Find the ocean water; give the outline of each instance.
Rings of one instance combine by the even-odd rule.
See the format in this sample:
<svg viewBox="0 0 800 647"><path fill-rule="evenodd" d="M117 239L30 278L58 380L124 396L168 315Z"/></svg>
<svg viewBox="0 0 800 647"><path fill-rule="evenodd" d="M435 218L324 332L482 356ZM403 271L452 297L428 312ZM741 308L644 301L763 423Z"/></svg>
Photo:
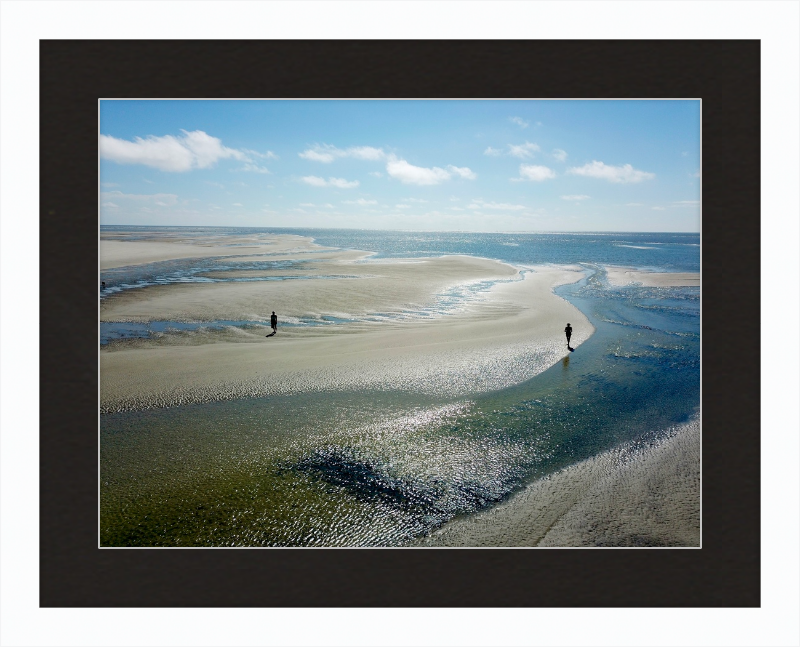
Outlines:
<svg viewBox="0 0 800 647"><path fill-rule="evenodd" d="M700 405L700 288L610 287L602 266L609 264L672 272L700 271L699 234L502 234L383 232L354 230L162 228L161 236L287 233L309 236L321 245L374 252L368 263L383 259L464 254L497 259L522 268L540 264L580 264L585 270L585 279L556 291L586 314L597 331L573 353L531 380L497 391L450 398L400 391L313 393L104 414L100 423L101 545L112 546L404 546L459 515L470 514L503 500L532 480L620 444L688 420ZM203 280L209 272L224 282L226 260L222 258L122 268L101 275L107 286L102 298L148 285ZM154 333L180 334L180 326L258 326L266 322L148 322L137 327L122 322L101 324L101 344ZM442 296L435 311L408 316L438 316L492 286L488 284ZM346 325L348 320L297 320L294 325ZM292 266L285 265L287 279L276 272L269 280L290 280ZM113 235L118 228L103 227L103 235Z"/></svg>

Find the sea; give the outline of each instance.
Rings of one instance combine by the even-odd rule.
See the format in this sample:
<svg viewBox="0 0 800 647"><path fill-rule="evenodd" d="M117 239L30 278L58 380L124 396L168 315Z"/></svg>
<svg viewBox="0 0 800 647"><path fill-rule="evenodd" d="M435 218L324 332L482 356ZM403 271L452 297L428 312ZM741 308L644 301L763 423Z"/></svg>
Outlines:
<svg viewBox="0 0 800 647"><path fill-rule="evenodd" d="M100 414L99 437L100 545L112 547L407 547L454 519L474 514L503 501L535 480L625 443L650 443L655 432L671 429L700 414L701 287L610 286L604 267L614 265L656 272L700 272L701 256L699 233L468 233L286 228L101 227L102 236L149 239L205 236L234 239L255 234L289 234L309 237L322 246L372 252L367 262L459 254L499 260L527 272L540 265L578 265L585 271L582 281L556 288L556 293L586 314L596 332L563 360L528 381L492 391L453 395L389 390L300 393L131 411L108 411ZM285 278L273 271L268 279L225 277L225 272L244 267L223 256L125 267L101 272L101 300L124 291L180 283L255 280L301 280L291 270L304 261L250 261L247 269L287 269ZM230 327L268 327L268 321L202 321L100 322L98 346L123 345L137 339ZM491 280L442 295L426 312L373 313L376 326L387 317L443 317L493 287ZM347 326L351 319L298 317L282 326Z"/></svg>

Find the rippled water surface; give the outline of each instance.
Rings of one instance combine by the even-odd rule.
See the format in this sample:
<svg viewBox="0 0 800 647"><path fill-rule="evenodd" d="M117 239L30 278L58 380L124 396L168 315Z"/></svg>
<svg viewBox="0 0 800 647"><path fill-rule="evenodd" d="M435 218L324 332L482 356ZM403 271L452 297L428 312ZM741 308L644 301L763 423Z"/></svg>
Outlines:
<svg viewBox="0 0 800 647"><path fill-rule="evenodd" d="M582 262L588 277L579 283L559 288L558 293L584 311L597 329L593 336L562 361L531 380L503 390L459 398L432 397L403 391L314 393L101 415L100 436L101 544L109 546L402 546L457 516L492 505L533 479L648 432L687 420L700 404L700 288L609 287L599 263L610 262L583 251ZM662 257L619 264L690 272L700 255L693 238L661 243L683 247L667 264ZM493 257L520 264L558 261L536 258L535 247L524 253L524 236L505 235L491 243L514 254ZM457 245L417 234L417 251L438 248L440 253L464 253ZM643 236L656 248L657 235L627 234L613 238L643 247ZM349 247L372 249L361 240L354 240Z"/></svg>

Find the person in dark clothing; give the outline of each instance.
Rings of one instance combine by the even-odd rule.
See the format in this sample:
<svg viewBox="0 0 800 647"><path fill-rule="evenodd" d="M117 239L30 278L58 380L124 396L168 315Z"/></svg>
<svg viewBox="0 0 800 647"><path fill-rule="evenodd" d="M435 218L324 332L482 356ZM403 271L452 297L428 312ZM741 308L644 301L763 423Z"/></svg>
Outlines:
<svg viewBox="0 0 800 647"><path fill-rule="evenodd" d="M569 322L565 327L565 331L567 342L568 349L570 346L570 341L572 332L572 328Z"/></svg>
<svg viewBox="0 0 800 647"><path fill-rule="evenodd" d="M271 316L270 319L271 327L273 331L273 334L277 333L277 317L274 311L273 311Z"/></svg>

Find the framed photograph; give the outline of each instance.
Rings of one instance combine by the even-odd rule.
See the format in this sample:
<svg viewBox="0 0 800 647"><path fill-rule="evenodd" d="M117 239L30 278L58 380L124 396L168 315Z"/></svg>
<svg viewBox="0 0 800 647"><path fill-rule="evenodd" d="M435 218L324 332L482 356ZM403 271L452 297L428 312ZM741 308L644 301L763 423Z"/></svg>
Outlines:
<svg viewBox="0 0 800 647"><path fill-rule="evenodd" d="M739 371L726 373L734 332L720 323L733 306L719 270L733 249L741 264L725 267L745 308L734 336L758 337L759 143L759 43L751 41L45 41L41 42L42 313L84 331L66 348L61 328L43 325L41 544L41 606L531 607L542 606L757 606L759 602L759 421L757 349L736 356ZM735 149L749 167L732 192L723 164Z"/></svg>

